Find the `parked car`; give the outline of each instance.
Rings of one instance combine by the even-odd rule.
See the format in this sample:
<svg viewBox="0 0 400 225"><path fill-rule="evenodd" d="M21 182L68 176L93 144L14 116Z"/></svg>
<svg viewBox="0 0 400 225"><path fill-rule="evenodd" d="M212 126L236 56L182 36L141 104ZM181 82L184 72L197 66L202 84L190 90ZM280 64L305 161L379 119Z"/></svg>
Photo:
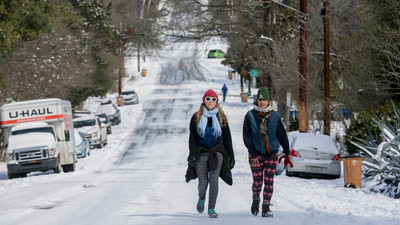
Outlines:
<svg viewBox="0 0 400 225"><path fill-rule="evenodd" d="M87 110L74 110L73 114L73 118L82 117L87 116L92 114L93 113Z"/></svg>
<svg viewBox="0 0 400 225"><path fill-rule="evenodd" d="M111 122L108 117L105 113L99 113L101 114L96 114L96 116L100 118L101 122L106 126L107 130L107 134L111 134L112 132L112 127Z"/></svg>
<svg viewBox="0 0 400 225"><path fill-rule="evenodd" d="M83 136L89 140L90 147L96 147L100 148L107 144L107 131L106 126L102 123L98 117L89 115L85 117L81 117L73 119L74 128L78 131L80 131L85 135Z"/></svg>
<svg viewBox="0 0 400 225"><path fill-rule="evenodd" d="M121 121L121 116L120 111L114 103L113 104L111 100L104 100L106 101L102 101L97 110L96 114L105 113L111 122L112 125L116 125L120 123Z"/></svg>
<svg viewBox="0 0 400 225"><path fill-rule="evenodd" d="M210 50L208 54L208 58L223 58L225 57L225 53L222 50L218 49L213 49L211 50Z"/></svg>
<svg viewBox="0 0 400 225"><path fill-rule="evenodd" d="M286 175L289 176L298 175L304 177L306 176L328 178L339 178L341 174L340 154L334 141L330 136L321 134L303 133L293 133L288 136L291 151L290 153L290 157L293 167L286 167ZM281 163L283 163L282 159Z"/></svg>
<svg viewBox="0 0 400 225"><path fill-rule="evenodd" d="M75 141L77 157L80 158L85 158L86 156L90 156L90 146L89 141L85 138L83 133L80 131L75 130L74 133L75 137Z"/></svg>
<svg viewBox="0 0 400 225"><path fill-rule="evenodd" d="M121 93L123 97L123 104L126 105L133 104L137 104L139 103L139 99L137 93L133 90L125 90Z"/></svg>

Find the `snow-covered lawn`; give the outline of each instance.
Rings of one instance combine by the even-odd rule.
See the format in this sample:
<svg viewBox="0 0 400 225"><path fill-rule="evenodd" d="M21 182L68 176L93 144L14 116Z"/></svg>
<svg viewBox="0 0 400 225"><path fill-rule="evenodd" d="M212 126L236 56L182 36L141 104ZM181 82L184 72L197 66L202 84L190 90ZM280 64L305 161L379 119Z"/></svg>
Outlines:
<svg viewBox="0 0 400 225"><path fill-rule="evenodd" d="M334 225L339 224L400 224L400 202L364 189L350 189L344 188L343 178L334 180L304 179L282 175L276 177L274 195L272 199L274 218L267 219L253 216L250 212L252 179L247 161L247 152L242 140L242 124L245 113L252 108L251 102L241 103L239 78L228 80L228 69L220 64L220 59L207 59L208 49L217 47L223 50L227 47L217 39L205 43L182 43L167 47L158 57L142 62L142 68L147 68L147 76L143 77L137 72L136 59L126 59L126 66L130 79L125 80L125 87L133 87L139 95L140 104L120 107L122 115L122 124L113 127L113 133L108 136L108 145L101 149L93 149L90 157L79 160L75 172L56 174L32 173L27 178L7 180L6 164L0 162L0 224L53 224L108 224L112 225L139 224L169 225L204 224L330 224ZM227 84L229 91L226 103L220 101L230 123L236 160L236 165L233 171L234 185L229 187L221 180L216 210L219 214L219 219L209 219L206 213L200 214L196 212L197 192L197 181L185 182L186 162L188 151L189 121L193 113L198 110L204 92L211 87L220 95L223 83ZM195 76L203 77L205 81L195 80L183 80ZM108 95L114 100L117 95Z"/></svg>

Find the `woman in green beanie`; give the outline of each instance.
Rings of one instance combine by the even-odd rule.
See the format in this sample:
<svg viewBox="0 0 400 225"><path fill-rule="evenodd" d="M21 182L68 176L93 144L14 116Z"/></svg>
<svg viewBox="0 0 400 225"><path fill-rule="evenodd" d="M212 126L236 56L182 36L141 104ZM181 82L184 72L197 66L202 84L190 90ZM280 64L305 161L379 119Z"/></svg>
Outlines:
<svg viewBox="0 0 400 225"><path fill-rule="evenodd" d="M257 91L257 99L252 110L248 111L244 119L243 132L243 137L244 143L248 150L249 156L249 162L253 178L252 190L253 194L253 202L251 208L252 215L257 215L259 211L260 198L260 194L262 190L262 184L264 183L262 210L262 217L274 217L270 209L272 196L274 187L273 184L275 171L278 161L278 151L279 145L281 145L285 154L285 166L291 163L289 159L289 145L287 135L285 129L277 112L273 111L273 107L271 103L271 99L267 88L263 87Z"/></svg>

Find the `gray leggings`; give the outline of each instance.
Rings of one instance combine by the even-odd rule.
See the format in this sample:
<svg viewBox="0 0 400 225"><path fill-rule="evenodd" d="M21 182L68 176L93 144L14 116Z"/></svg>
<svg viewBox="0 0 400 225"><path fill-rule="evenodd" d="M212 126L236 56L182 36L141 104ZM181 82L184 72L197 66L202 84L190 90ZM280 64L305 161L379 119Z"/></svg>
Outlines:
<svg viewBox="0 0 400 225"><path fill-rule="evenodd" d="M223 156L221 153L217 152L218 160L218 165L216 170L210 170L209 172L209 153L201 153L200 156L200 160L197 164L196 169L197 174L199 183L198 186L199 198L201 199L205 199L208 183L210 183L209 197L209 201L208 208L215 208L218 192L218 180L221 167L222 166Z"/></svg>

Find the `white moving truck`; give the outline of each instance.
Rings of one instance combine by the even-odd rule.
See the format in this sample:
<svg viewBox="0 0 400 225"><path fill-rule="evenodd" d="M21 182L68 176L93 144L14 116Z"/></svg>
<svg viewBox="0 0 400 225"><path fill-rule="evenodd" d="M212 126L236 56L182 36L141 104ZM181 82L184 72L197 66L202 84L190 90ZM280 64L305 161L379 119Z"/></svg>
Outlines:
<svg viewBox="0 0 400 225"><path fill-rule="evenodd" d="M9 179L20 177L25 177L28 172L53 170L57 173L61 172L61 166L64 172L71 172L75 170L75 164L77 160L74 137L71 105L69 101L53 98L18 102L7 104L0 107L0 124L2 141L6 148L6 160Z"/></svg>

